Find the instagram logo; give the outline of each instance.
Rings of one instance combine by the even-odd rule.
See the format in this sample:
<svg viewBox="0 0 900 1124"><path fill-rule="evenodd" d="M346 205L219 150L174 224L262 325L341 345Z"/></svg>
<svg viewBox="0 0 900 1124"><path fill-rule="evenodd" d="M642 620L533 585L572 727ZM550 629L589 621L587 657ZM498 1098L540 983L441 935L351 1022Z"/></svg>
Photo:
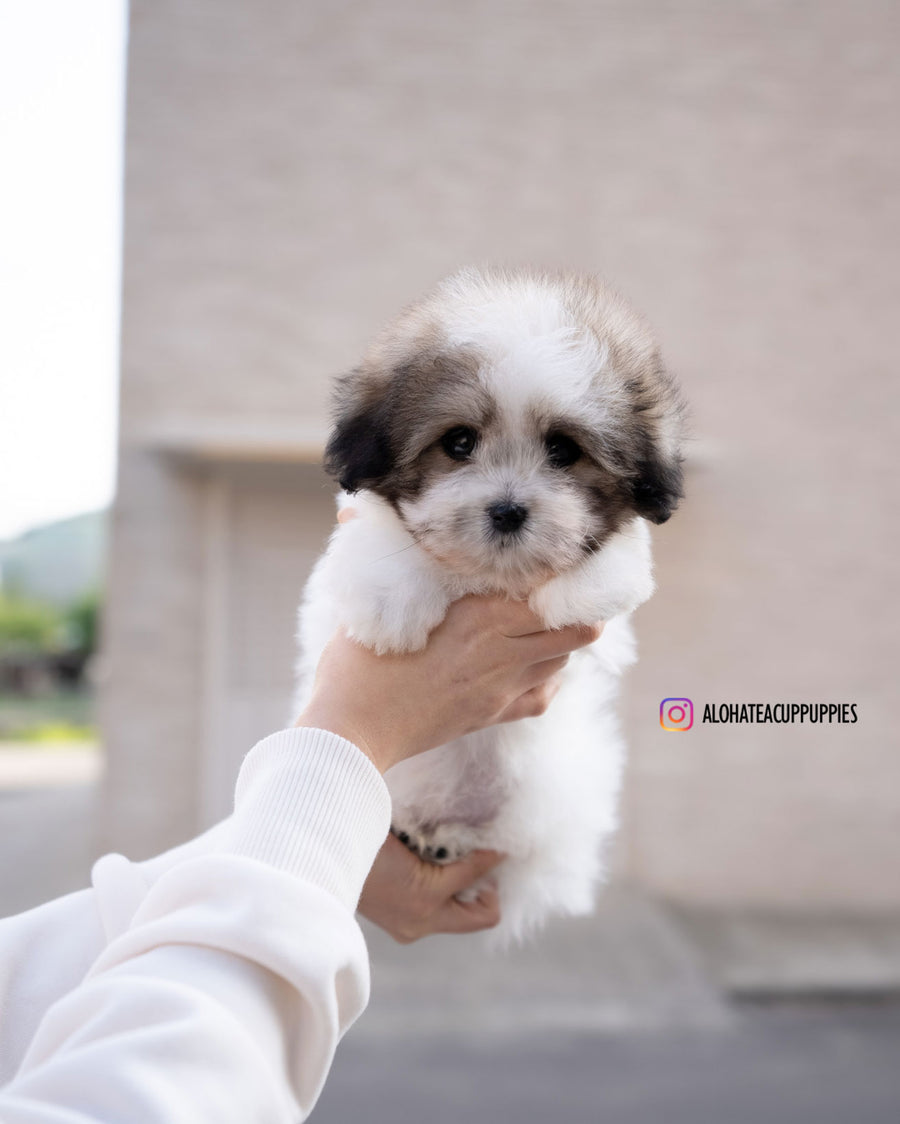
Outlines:
<svg viewBox="0 0 900 1124"><path fill-rule="evenodd" d="M668 698L663 700L660 705L660 724L663 729L669 731L687 731L692 727L694 719L694 710L692 701L687 698Z"/></svg>

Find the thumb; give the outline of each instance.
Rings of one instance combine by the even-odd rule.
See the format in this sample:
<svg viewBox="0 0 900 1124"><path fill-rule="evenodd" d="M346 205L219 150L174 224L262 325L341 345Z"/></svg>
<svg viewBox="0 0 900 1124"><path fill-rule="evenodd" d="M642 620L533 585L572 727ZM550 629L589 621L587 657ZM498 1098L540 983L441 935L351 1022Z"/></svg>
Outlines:
<svg viewBox="0 0 900 1124"><path fill-rule="evenodd" d="M449 895L455 895L470 886L489 871L497 866L507 857L504 853L491 850L475 850L462 859L439 868L441 889Z"/></svg>

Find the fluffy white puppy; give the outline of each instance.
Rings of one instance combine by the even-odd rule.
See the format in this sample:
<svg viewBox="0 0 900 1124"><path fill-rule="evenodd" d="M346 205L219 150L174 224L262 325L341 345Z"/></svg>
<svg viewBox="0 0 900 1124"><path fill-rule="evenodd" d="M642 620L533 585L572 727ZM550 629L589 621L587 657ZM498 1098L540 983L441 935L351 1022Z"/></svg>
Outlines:
<svg viewBox="0 0 900 1124"><path fill-rule="evenodd" d="M299 711L305 703L321 650L338 625L376 652L420 649L453 600L468 593L496 591L527 600L548 628L606 620L602 639L570 657L559 693L544 715L472 734L391 768L385 778L393 800L393 831L428 861L449 862L475 848L494 848L509 855L495 872L503 919L489 937L495 944L520 939L551 915L589 913L602 868L602 846L614 829L624 750L614 711L618 675L635 657L627 615L653 592L648 521L664 522L681 497L680 399L647 326L618 294L591 277L469 268L454 274L377 336L359 367L338 383L336 425L326 450L326 468L342 484L341 504L352 503L358 517L338 527L309 581L300 611Z"/></svg>

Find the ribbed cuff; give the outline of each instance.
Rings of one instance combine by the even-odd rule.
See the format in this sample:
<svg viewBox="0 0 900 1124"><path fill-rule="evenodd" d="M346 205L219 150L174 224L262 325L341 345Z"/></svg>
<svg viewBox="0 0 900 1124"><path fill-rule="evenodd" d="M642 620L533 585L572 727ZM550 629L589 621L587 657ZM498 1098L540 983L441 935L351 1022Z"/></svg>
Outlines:
<svg viewBox="0 0 900 1124"><path fill-rule="evenodd" d="M368 757L354 744L330 732L309 728L292 728L262 739L246 756L237 781L230 849L298 876L338 896L352 911L356 908L363 884L390 828L391 800L383 779Z"/></svg>

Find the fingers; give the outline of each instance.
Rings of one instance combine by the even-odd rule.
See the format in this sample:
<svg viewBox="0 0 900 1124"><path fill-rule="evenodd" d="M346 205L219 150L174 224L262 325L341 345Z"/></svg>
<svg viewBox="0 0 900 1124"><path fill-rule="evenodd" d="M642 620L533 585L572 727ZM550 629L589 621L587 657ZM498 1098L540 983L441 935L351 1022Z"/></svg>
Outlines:
<svg viewBox="0 0 900 1124"><path fill-rule="evenodd" d="M450 896L456 895L471 886L495 867L506 857L503 853L491 850L476 850L459 860L436 868L435 887L440 889L441 893Z"/></svg>
<svg viewBox="0 0 900 1124"><path fill-rule="evenodd" d="M504 855L490 851L478 851L457 862L441 867L422 861L390 835L396 848L388 844L382 851L386 879L367 880L359 910L370 920L379 925L401 944L408 944L435 933L470 933L496 926L501 918L498 892L488 883L473 900L462 902L455 896L471 887L503 859ZM406 853L401 856L395 853L397 848Z"/></svg>
<svg viewBox="0 0 900 1124"><path fill-rule="evenodd" d="M560 629L543 631L539 633L531 634L520 638L519 643L529 646L528 654L537 662L568 654L580 648L596 642L603 633L604 621L591 624L570 625Z"/></svg>
<svg viewBox="0 0 900 1124"><path fill-rule="evenodd" d="M500 633L510 638L517 638L541 633L545 630L545 626L541 620L528 605L527 601L518 601L507 599L496 598L494 611L498 619L498 625Z"/></svg>
<svg viewBox="0 0 900 1124"><path fill-rule="evenodd" d="M439 926L436 931L448 933L470 933L497 926L501 918L499 896L495 889L485 888L474 901L461 902L454 898L447 902L438 919Z"/></svg>
<svg viewBox="0 0 900 1124"><path fill-rule="evenodd" d="M425 908L425 915L406 928L401 939L403 943L436 933L471 933L496 926L501 919L499 896L494 886L486 885L472 901L459 901L457 896L482 879L506 857L501 852L478 849L459 861L440 866L426 863L412 856L422 874L427 873L427 890L422 891L424 896L420 901L428 900L436 904Z"/></svg>
<svg viewBox="0 0 900 1124"><path fill-rule="evenodd" d="M492 622L499 636L516 644L516 657L530 663L536 663L566 655L599 639L604 629L604 622L570 625L557 629L547 629L541 620L528 606L526 602L508 600L500 598L469 595L454 604L462 620L468 619L469 626L484 627L486 618Z"/></svg>
<svg viewBox="0 0 900 1124"><path fill-rule="evenodd" d="M560 674L568 664L571 654L566 654L532 664L528 670L528 674L523 681L523 686L537 686L541 683Z"/></svg>
<svg viewBox="0 0 900 1124"><path fill-rule="evenodd" d="M538 642L546 653L543 659L569 652L599 639L603 629L603 622L588 624L569 625L559 629L549 630L543 622L524 601L498 600L494 610L498 617L498 628L501 634L511 639L529 638Z"/></svg>
<svg viewBox="0 0 900 1124"><path fill-rule="evenodd" d="M529 717L536 717L544 714L560 689L562 680L556 676L527 690L503 711L499 719L500 722L509 722Z"/></svg>

